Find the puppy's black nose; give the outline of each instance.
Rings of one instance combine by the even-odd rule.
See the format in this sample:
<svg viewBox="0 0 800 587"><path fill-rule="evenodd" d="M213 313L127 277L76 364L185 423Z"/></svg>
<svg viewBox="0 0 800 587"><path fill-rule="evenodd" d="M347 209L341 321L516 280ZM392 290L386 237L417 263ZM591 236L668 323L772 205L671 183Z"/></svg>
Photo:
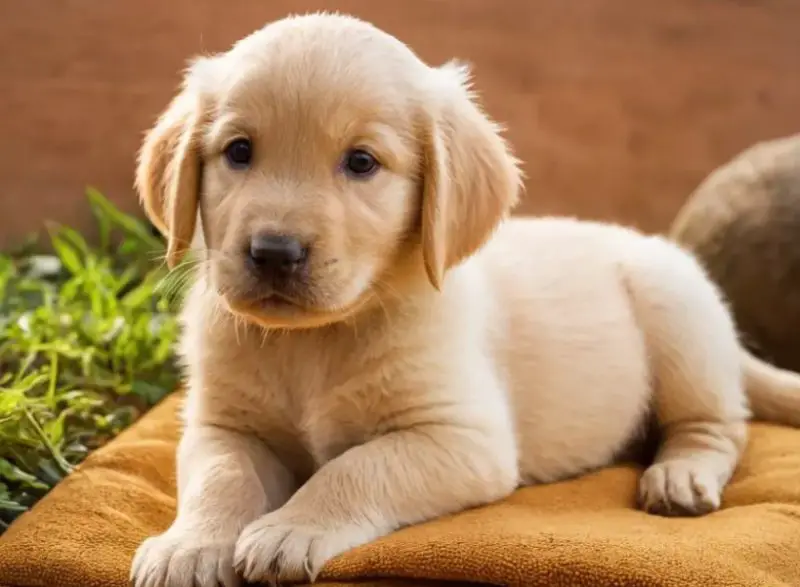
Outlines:
<svg viewBox="0 0 800 587"><path fill-rule="evenodd" d="M253 268L263 274L268 274L280 277L287 275L295 271L305 263L307 256L307 249L295 238L283 235L267 233L261 233L251 237L249 249L249 260Z"/></svg>

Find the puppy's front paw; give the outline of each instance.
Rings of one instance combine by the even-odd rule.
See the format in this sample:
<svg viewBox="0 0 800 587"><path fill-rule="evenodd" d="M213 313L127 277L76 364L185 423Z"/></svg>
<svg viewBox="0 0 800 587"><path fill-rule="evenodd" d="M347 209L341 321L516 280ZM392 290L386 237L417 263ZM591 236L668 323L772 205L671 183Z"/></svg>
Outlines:
<svg viewBox="0 0 800 587"><path fill-rule="evenodd" d="M326 527L308 515L292 516L278 510L260 518L246 527L236 543L235 556L235 568L246 581L254 583L299 582L309 581L313 582L326 562L345 551L368 542L381 534L374 529L353 524L333 527Z"/></svg>
<svg viewBox="0 0 800 587"><path fill-rule="evenodd" d="M640 480L639 489L639 499L641 507L650 513L667 516L695 516L709 513L720 508L722 488L720 481L713 473L713 468L706 469L701 461L679 460L655 463L647 469Z"/></svg>
<svg viewBox="0 0 800 587"><path fill-rule="evenodd" d="M169 530L165 533L145 540L137 551L133 561L130 580L133 587L217 587L221 585L225 587L238 587L241 583L235 572L233 564L233 555L236 536L231 536L226 538L212 539L202 532L188 532Z"/></svg>

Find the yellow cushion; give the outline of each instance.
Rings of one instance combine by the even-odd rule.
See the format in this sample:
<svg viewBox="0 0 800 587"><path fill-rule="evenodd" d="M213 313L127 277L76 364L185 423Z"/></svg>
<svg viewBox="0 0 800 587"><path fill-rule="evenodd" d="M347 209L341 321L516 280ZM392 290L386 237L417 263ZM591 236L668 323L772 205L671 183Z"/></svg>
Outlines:
<svg viewBox="0 0 800 587"><path fill-rule="evenodd" d="M633 508L639 469L629 466L611 468L572 481L520 490L504 502L404 530L341 556L326 567L320 583L395 586L451 581L502 585L619 587L624 586L800 586L800 430L754 423L750 445L737 474L725 494L723 510L698 519L669 519L647 515ZM175 393L120 437L88 458L86 462L0 538L0 585L7 587L126 587L130 562L137 545L147 536L165 530L174 515L174 452L179 433L175 415L180 396Z"/></svg>

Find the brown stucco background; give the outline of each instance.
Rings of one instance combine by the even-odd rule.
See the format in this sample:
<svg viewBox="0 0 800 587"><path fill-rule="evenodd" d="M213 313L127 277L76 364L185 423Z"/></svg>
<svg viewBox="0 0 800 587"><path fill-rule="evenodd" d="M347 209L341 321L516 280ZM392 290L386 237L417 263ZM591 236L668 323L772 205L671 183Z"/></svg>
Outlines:
<svg viewBox="0 0 800 587"><path fill-rule="evenodd" d="M529 175L524 211L566 213L631 222L647 230L663 230L689 192L715 166L753 142L800 130L800 8L799 0L423 0L384 1L196 0L0 0L0 246L8 245L49 219L84 226L91 225L82 189L92 183L128 210L138 209L131 187L134 158L142 135L173 92L186 59L195 53L221 50L269 20L294 12L324 8L351 12L371 20L409 43L425 59L437 63L455 56L471 61L488 111L509 126L509 135Z"/></svg>

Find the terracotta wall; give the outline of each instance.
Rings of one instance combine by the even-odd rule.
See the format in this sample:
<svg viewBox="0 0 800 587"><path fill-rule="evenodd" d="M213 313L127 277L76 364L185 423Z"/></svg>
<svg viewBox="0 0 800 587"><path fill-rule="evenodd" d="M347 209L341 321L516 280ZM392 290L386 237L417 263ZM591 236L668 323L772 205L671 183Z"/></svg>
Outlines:
<svg viewBox="0 0 800 587"><path fill-rule="evenodd" d="M664 228L686 195L710 169L754 141L800 130L800 2L796 0L411 0L379 2L375 0L304 1L276 0L105 0L0 0L0 243L10 243L48 218L76 224L89 223L82 187L93 183L129 210L138 209L131 188L134 155L142 134L171 95L187 56L225 48L237 38L286 13L323 8L352 12L372 20L409 43L426 59L437 63L456 55L474 62L478 85L492 114L509 125L511 138L529 174L526 211L570 213L633 222L650 231Z"/></svg>

